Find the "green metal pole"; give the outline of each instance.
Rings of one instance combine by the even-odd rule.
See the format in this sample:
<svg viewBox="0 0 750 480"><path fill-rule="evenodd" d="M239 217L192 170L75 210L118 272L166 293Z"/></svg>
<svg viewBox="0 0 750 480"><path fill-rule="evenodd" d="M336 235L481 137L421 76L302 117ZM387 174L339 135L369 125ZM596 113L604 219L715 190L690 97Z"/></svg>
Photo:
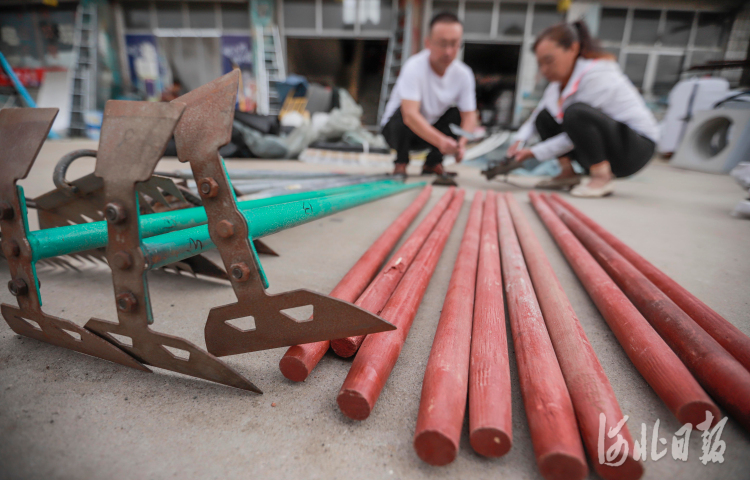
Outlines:
<svg viewBox="0 0 750 480"><path fill-rule="evenodd" d="M101 221L40 230L30 232L28 238L32 248L33 261L105 247L107 243L107 222ZM207 219L204 207L189 208L140 216L141 237L145 238L206 224ZM392 180L382 180L375 182L365 183L271 197L238 202L238 206L242 211L294 201L310 199L352 192L385 186L399 185L402 183Z"/></svg>
<svg viewBox="0 0 750 480"><path fill-rule="evenodd" d="M242 211L248 223L251 238L256 239L342 211L353 207L415 188L423 187L425 182L405 184L306 200L302 200ZM215 247L210 237L207 224L145 239L141 245L148 267L153 269L197 255Z"/></svg>

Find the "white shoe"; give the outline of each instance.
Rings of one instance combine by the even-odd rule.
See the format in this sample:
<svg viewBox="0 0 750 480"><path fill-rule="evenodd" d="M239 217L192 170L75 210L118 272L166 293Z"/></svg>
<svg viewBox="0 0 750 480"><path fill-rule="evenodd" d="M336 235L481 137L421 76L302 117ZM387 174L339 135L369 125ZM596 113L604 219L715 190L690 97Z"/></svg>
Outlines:
<svg viewBox="0 0 750 480"><path fill-rule="evenodd" d="M591 179L574 187L570 192L572 196L584 198L598 198L610 195L614 192L614 181L611 180L601 187L593 188L589 186Z"/></svg>

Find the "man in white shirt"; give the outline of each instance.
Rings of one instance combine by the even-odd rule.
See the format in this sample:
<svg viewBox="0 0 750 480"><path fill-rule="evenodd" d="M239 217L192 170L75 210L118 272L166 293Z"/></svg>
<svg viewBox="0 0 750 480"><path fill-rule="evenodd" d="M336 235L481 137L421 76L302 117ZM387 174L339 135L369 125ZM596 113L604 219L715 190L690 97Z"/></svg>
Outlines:
<svg viewBox="0 0 750 480"><path fill-rule="evenodd" d="M394 174L405 176L409 158L409 151L429 148L422 174L455 175L444 171L442 164L444 154L454 154L458 163L463 159L467 139L459 138L449 129L450 124L459 124L466 131L472 132L476 127L476 106L475 81L472 69L456 58L461 47L463 30L462 24L454 14L445 12L436 14L430 23L429 33L425 40L425 49L407 60L403 66L385 109L381 122L383 135L390 146L397 151Z"/></svg>

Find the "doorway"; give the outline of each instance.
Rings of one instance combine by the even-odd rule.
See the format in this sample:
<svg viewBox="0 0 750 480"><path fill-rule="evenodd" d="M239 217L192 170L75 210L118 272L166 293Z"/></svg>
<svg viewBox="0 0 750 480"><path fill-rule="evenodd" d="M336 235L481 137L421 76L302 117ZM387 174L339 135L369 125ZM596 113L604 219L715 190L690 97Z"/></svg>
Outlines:
<svg viewBox="0 0 750 480"><path fill-rule="evenodd" d="M331 87L337 87L346 90L363 109L362 124L368 126L377 125L377 114L387 49L388 41L377 39L307 38L287 37L287 58L288 72L306 77L309 82Z"/></svg>
<svg viewBox="0 0 750 480"><path fill-rule="evenodd" d="M471 43L467 42L464 47L463 60L473 71L476 78L477 107L480 117L481 123L486 126L492 126L509 127L512 123L519 59L521 47L519 44Z"/></svg>

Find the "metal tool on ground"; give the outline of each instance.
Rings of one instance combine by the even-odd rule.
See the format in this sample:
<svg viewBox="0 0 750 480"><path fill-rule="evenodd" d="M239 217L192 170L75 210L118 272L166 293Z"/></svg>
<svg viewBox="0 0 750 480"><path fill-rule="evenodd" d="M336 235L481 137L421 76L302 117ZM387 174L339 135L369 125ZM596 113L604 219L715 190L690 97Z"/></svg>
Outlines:
<svg viewBox="0 0 750 480"><path fill-rule="evenodd" d="M208 222L209 242L216 242L240 302L212 309L206 331L210 343L222 343L221 334L234 337L227 344L242 343L241 349L248 351L364 333L374 333L396 328L383 320L348 303L305 290L268 295L265 289L267 282L250 240L251 229L237 207L218 149L229 141L239 72L233 72L168 104L111 101L107 104L95 171L104 181L105 216L108 222L107 258L112 270L118 317L117 324L93 318L82 328L42 314L30 245L28 241L22 190L15 191L15 182L28 172L54 117L54 111L39 110L48 116L40 119L24 110L0 112L0 136L3 145L18 146L6 149L0 159L4 171L11 172L10 180L1 179L0 198L3 203L3 248L9 256L13 278L9 288L19 299L20 310L4 304L3 313L9 324L19 333L145 370L145 364L257 392L257 387L217 358L185 340L154 331L146 276L145 246L140 235L136 183L150 179L171 135L175 133L179 158L189 162L200 182ZM382 187L360 195L337 195L334 200L316 199L267 207L254 227L266 234L420 185ZM297 323L286 313L300 306L313 306L315 317L313 322ZM223 322L252 316L256 323L254 332L243 332ZM69 342L60 328L74 332ZM23 317L37 322L38 330Z"/></svg>
<svg viewBox="0 0 750 480"><path fill-rule="evenodd" d="M454 124L450 124L449 127L452 133L457 136L466 138L467 141L472 142L480 140L485 136L482 134L477 134L469 132L465 130L458 125Z"/></svg>
<svg viewBox="0 0 750 480"><path fill-rule="evenodd" d="M483 204L483 192L477 192L474 197L456 261L453 270L425 371L413 444L417 455L430 465L447 465L455 459L458 452L465 413L468 386L471 340Z"/></svg>
<svg viewBox="0 0 750 480"><path fill-rule="evenodd" d="M529 196L536 211L567 260L635 367L654 391L681 423L696 425L705 421L707 411L713 415L714 424L720 420L721 414L717 407L677 356L563 222L557 216L543 197L536 192L530 192ZM642 353L649 352L649 356Z"/></svg>
<svg viewBox="0 0 750 480"><path fill-rule="evenodd" d="M96 158L97 151L88 149L70 152L59 160L53 172L53 181L55 189L31 200L26 205L36 209L40 228L44 230L63 227L59 237L69 243L80 237L69 228L73 224L85 225L104 234L97 246L85 241L86 249L42 257L37 256L34 260L68 268L78 268L60 255L65 255L85 263L105 263L106 259L103 248L106 244L106 226L103 212L104 208L103 181L93 173L71 181L66 179L67 170L76 159L87 157ZM180 188L171 179L154 175L148 180L137 185L139 200L139 213L144 214L192 206L194 202L188 202L183 195L190 196L190 192ZM197 256L165 266L165 270L179 273L183 272L215 278L226 279L226 273L216 264L204 256ZM258 246L259 251L276 253L264 244ZM30 240L33 244L37 232L30 232ZM45 237L45 245L53 246L54 242ZM34 249L35 254L39 254L39 249ZM59 231L49 231L54 234Z"/></svg>
<svg viewBox="0 0 750 480"><path fill-rule="evenodd" d="M555 273L530 225L512 194L507 194L506 198L510 212L542 313L573 404L586 451L596 472L605 480L637 480L643 475L644 469L642 463L634 458L635 452L633 439L626 423L619 430L619 437L600 436L600 416L604 415L604 425L607 430L616 427L624 417L612 387ZM605 452L618 443L623 445L622 450L629 452L618 462L599 462L599 452Z"/></svg>
<svg viewBox="0 0 750 480"><path fill-rule="evenodd" d="M410 205L383 233L363 255L331 292L330 296L347 301L354 301L361 295L377 272L380 266L429 199L432 191L432 187L426 186L423 191ZM279 367L283 375L290 380L298 382L304 381L329 349L330 341L319 342L297 345L290 347L279 362Z"/></svg>
<svg viewBox="0 0 750 480"><path fill-rule="evenodd" d="M489 181L499 175L506 175L512 171L522 167L523 162L517 162L513 156L506 156L498 162L489 162L486 169L481 172ZM524 148L525 142L521 142L518 146L518 150Z"/></svg>
<svg viewBox="0 0 750 480"><path fill-rule="evenodd" d="M29 109L0 109L0 169L4 173L0 177L0 227L3 233L2 246L10 268L11 279L7 286L17 300L19 308L6 304L1 305L2 314L12 330L18 334L138 369L148 371L141 363L111 343L70 321L43 313L39 285L28 239L28 225L25 214L25 200L22 187L16 185L17 181L26 177L32 166L57 114L57 109Z"/></svg>
<svg viewBox="0 0 750 480"><path fill-rule="evenodd" d="M497 205L495 192L488 190L483 213L473 322L471 336L471 350L468 391L470 444L477 453L489 457L499 457L507 454L513 444L511 385L505 311L497 225Z"/></svg>
<svg viewBox="0 0 750 480"><path fill-rule="evenodd" d="M29 232L29 240L32 246L33 260L37 261L67 255L76 255L89 250L107 247L107 222L99 221L58 227ZM139 225L143 239L207 224L207 216L204 207L195 207L179 210L173 210L139 216ZM395 182L375 182L368 184L364 184L347 187L341 187L261 199L238 202L238 205L243 212L249 212L258 208L345 194L360 192L387 187L396 187L402 184Z"/></svg>
<svg viewBox="0 0 750 480"><path fill-rule="evenodd" d="M398 358L425 292L463 203L464 191L460 189L452 199L451 203L426 241L381 313L384 319L390 319L399 329L379 335L368 335L353 362L349 372L337 397L337 404L344 415L355 420L363 420L368 418Z"/></svg>
<svg viewBox="0 0 750 480"><path fill-rule="evenodd" d="M563 480L584 479L588 474L588 468L572 402L537 300L504 195L498 195L497 200L497 213L503 278L522 395L537 463L543 477L548 480Z"/></svg>
<svg viewBox="0 0 750 480"><path fill-rule="evenodd" d="M552 193L551 199L567 209L640 271L718 342L750 372L750 338L728 321L632 249L580 211L557 195Z"/></svg>

